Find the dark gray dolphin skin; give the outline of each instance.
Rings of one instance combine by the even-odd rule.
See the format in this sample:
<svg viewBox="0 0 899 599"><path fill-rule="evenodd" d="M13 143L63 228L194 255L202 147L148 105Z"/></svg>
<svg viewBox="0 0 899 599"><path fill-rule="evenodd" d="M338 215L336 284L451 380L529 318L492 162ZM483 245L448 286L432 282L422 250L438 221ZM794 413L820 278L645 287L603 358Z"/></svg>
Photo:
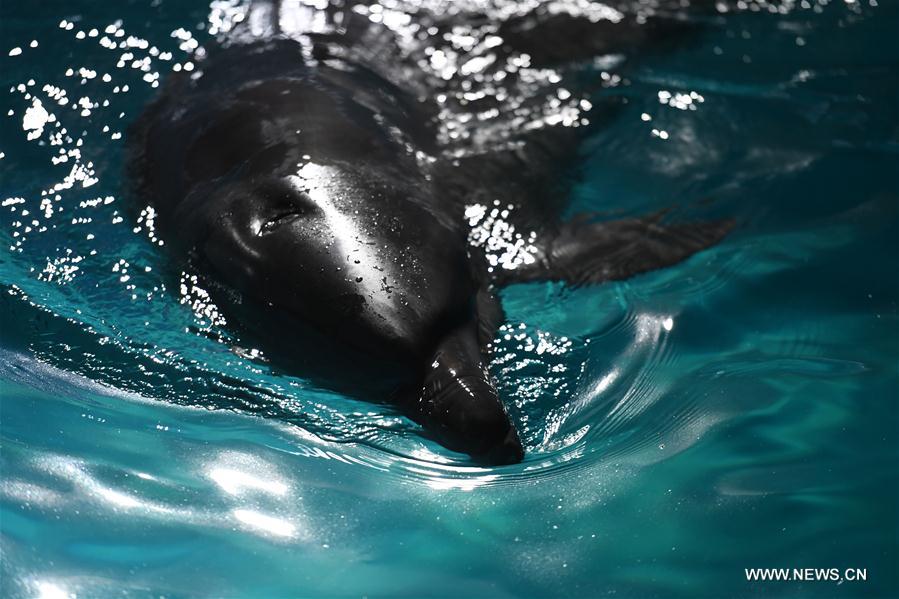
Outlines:
<svg viewBox="0 0 899 599"><path fill-rule="evenodd" d="M662 224L662 215L603 222L588 216L566 222L546 216L559 201L534 197L553 189L545 175L552 161L544 143L471 160L439 159L431 99L399 89L376 67L330 51L276 35L211 50L193 73L173 76L130 131L131 165L142 198L156 208L158 226L169 247L239 304L239 322L252 326L254 311L277 323L267 334L286 342L310 326L334 348L395 365L406 381L388 399L444 446L491 465L522 461L524 448L488 373L489 344L503 317L495 292L499 286L520 281L558 280L581 284L614 280L675 263L718 241L731 225L721 222ZM518 214L540 217L519 223L536 231L528 259L512 268L491 269L483 253L469 243L465 207L480 198L514 205Z"/></svg>

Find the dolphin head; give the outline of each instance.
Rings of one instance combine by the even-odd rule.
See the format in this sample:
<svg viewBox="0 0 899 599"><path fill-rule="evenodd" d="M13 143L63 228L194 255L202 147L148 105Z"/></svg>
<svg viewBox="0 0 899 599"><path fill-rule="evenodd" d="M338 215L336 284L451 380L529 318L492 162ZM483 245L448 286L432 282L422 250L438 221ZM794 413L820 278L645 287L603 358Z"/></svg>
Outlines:
<svg viewBox="0 0 899 599"><path fill-rule="evenodd" d="M494 463L520 460L521 446L485 369L478 337L478 282L471 268L464 220L428 181L412 149L420 147L407 133L425 119L413 118L410 103L395 102L403 93L357 70L297 70L289 77L257 78L235 85L233 68L221 72L210 70L148 113L140 139L146 139L142 164L159 208L161 225L175 231L176 245L202 263L210 278L238 291L240 317L236 321L262 335L291 338L311 327L326 338L323 345L360 350L379 364L389 362L408 372L393 399L443 445ZM263 70L272 54L263 48L257 57ZM330 380L338 365L323 377Z"/></svg>
<svg viewBox="0 0 899 599"><path fill-rule="evenodd" d="M428 191L368 176L349 165L304 163L289 175L243 178L218 185L205 201L185 202L185 221L190 219L191 204L203 215L198 251L216 272L216 277L256 300L260 307L315 326L332 342L411 366L418 382L410 397L401 403L404 410L443 445L490 463L520 462L522 446L485 368L477 334L477 286L469 262L465 233L418 195Z"/></svg>

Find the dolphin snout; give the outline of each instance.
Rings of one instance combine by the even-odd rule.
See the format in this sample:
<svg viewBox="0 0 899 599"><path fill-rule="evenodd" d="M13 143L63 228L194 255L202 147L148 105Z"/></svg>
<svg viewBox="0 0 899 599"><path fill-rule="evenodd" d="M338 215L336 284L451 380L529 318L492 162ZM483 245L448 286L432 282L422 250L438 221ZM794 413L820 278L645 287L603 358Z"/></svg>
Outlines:
<svg viewBox="0 0 899 599"><path fill-rule="evenodd" d="M519 462L523 459L524 451L518 435L498 397L495 387L485 376L479 374L458 376L454 371L440 373L448 376L437 376L427 381L419 405L422 412L416 418L437 434L441 443L453 450L469 454L477 462L493 465L505 465Z"/></svg>
<svg viewBox="0 0 899 599"><path fill-rule="evenodd" d="M524 450L518 435L514 427L510 425L509 429L506 435L500 443L488 451L481 459L486 463L494 465L502 465L513 464L521 462L524 456Z"/></svg>

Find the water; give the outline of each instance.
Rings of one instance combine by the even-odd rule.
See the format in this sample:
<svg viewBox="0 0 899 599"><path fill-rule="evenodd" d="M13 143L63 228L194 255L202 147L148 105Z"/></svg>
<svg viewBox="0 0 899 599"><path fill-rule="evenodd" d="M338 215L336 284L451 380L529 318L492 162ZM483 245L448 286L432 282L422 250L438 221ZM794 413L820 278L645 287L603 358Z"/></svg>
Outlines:
<svg viewBox="0 0 899 599"><path fill-rule="evenodd" d="M509 324L499 334L493 369L529 452L522 465L482 469L424 439L415 426L388 409L315 388L298 373L274 371L259 348L242 345L187 273L173 273L147 211L138 214L123 175L125 129L174 65L185 69L209 38L210 7L202 2L3 4L1 8L0 267L2 282L0 587L4 596L481 596L898 596L897 359L899 352L897 254L897 4L865 2L719 3L711 16L683 13L705 27L691 42L649 53L619 72L599 62L584 75L629 103L582 142L570 212L601 210L637 215L677 203L708 216L734 216L740 227L724 243L680 265L619 283L573 289L556 284L523 284L502 291ZM743 569L754 567L866 568L866 582L747 582ZM384 14L415 13L413 4L385 3ZM237 3L216 3L219 18ZM463 85L457 71L447 85Z"/></svg>

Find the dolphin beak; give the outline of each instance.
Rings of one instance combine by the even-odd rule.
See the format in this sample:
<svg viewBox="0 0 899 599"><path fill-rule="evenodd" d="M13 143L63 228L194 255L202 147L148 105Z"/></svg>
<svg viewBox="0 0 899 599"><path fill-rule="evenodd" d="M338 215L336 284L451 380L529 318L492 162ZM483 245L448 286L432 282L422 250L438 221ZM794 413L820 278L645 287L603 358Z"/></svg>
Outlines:
<svg viewBox="0 0 899 599"><path fill-rule="evenodd" d="M521 462L524 456L524 452L523 447L514 426L511 426L508 432L502 441L481 456L476 456L477 460L486 464L499 466L513 464Z"/></svg>
<svg viewBox="0 0 899 599"><path fill-rule="evenodd" d="M516 430L498 397L494 386L482 372L461 376L448 369L438 369L426 381L418 401L412 403L411 417L419 422L432 432L443 445L455 451L469 454L475 462L487 465L505 465L519 462L523 459L524 451Z"/></svg>
<svg viewBox="0 0 899 599"><path fill-rule="evenodd" d="M487 465L505 465L519 462L523 459L524 451L517 432L502 402L483 362L483 356L478 343L476 322L472 320L447 335L437 346L433 360L428 367L417 396L404 404L407 414L422 425L436 440L449 449L470 455L473 461Z"/></svg>

